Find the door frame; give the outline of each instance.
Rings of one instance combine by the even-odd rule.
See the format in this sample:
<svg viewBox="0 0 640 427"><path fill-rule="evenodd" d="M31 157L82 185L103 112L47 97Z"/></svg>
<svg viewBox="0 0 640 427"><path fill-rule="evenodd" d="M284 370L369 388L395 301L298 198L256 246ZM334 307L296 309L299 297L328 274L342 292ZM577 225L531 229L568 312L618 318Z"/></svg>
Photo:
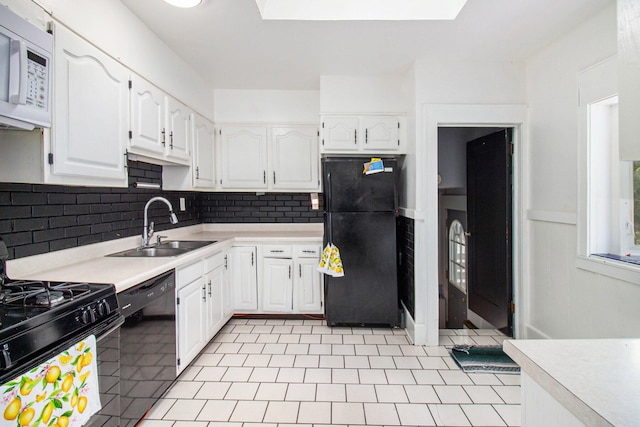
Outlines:
<svg viewBox="0 0 640 427"><path fill-rule="evenodd" d="M439 266L438 223L438 127L513 127L514 154L513 159L513 297L515 306L514 325L514 337L518 338L522 336L527 307L524 303L525 275L525 250L522 242L526 240L525 202L528 198L523 178L527 176L527 165L525 161L525 154L528 150L527 109L526 105L479 105L423 104L418 119L420 123L416 126L415 167L416 197L415 228L415 258L424 262L415 262L415 284L425 283L425 286L416 287L415 318L407 317L407 331L414 343L420 345L439 345L438 312L438 270Z"/></svg>

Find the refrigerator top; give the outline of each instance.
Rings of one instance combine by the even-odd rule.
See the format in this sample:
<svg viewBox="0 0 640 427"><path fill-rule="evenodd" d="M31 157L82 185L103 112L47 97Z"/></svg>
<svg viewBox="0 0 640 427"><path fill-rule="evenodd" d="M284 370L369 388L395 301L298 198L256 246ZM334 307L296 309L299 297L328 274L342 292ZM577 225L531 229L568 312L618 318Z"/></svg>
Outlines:
<svg viewBox="0 0 640 427"><path fill-rule="evenodd" d="M381 171L376 173L368 174L363 173L366 164L371 158L328 158L323 160L323 171L325 211L330 212L397 212L397 160L393 159L383 158Z"/></svg>

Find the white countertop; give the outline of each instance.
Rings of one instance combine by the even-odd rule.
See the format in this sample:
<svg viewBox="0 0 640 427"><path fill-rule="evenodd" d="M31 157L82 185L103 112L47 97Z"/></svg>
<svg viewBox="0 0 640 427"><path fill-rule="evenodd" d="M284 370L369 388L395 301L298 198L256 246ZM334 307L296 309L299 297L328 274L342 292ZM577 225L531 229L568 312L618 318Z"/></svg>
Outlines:
<svg viewBox="0 0 640 427"><path fill-rule="evenodd" d="M640 339L583 339L579 340L508 340L504 342L504 350L512 359L520 365L522 370L540 385L583 423L590 426L626 426L637 425L640 419Z"/></svg>
<svg viewBox="0 0 640 427"><path fill-rule="evenodd" d="M322 242L323 234L323 224L201 224L199 225L155 232L167 236L167 240L177 239L186 240L217 240L215 244L206 246L177 257L105 257L105 255L140 246L140 237L131 237L8 261L7 266L8 274L11 279L32 279L54 281L113 283L120 292L164 272L200 259L205 255L229 248L234 244L251 243L270 243Z"/></svg>

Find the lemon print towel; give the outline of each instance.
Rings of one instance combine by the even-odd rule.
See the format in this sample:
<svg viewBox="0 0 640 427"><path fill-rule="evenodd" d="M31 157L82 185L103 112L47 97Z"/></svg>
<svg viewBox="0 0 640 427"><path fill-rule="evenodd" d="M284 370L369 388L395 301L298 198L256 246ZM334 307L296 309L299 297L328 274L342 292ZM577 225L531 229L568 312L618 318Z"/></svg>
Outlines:
<svg viewBox="0 0 640 427"><path fill-rule="evenodd" d="M322 273L330 275L334 277L344 277L344 270L340 253L339 249L333 243L328 243L325 247L321 256L321 259L318 267L318 271Z"/></svg>
<svg viewBox="0 0 640 427"><path fill-rule="evenodd" d="M97 350L95 337L91 335L48 361L1 386L0 407L2 414L0 418L0 426L23 427L79 427L86 423L93 414L101 409L98 385L96 355Z"/></svg>

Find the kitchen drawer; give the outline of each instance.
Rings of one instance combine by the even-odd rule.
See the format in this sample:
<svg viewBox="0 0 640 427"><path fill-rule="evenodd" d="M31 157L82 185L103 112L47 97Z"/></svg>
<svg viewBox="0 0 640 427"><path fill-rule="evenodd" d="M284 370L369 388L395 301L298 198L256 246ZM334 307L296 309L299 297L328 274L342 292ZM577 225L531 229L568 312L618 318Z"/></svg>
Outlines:
<svg viewBox="0 0 640 427"><path fill-rule="evenodd" d="M294 247L294 256L298 258L320 258L321 250L320 245L298 245Z"/></svg>
<svg viewBox="0 0 640 427"><path fill-rule="evenodd" d="M222 252L220 252L208 257L204 259L205 265L205 272L209 272L220 266L224 266L225 264L225 254Z"/></svg>
<svg viewBox="0 0 640 427"><path fill-rule="evenodd" d="M184 267L176 268L176 281L178 289L192 282L200 277L205 273L204 268L205 264L204 261L199 261Z"/></svg>
<svg viewBox="0 0 640 427"><path fill-rule="evenodd" d="M263 245L262 249L263 251L263 257L268 258L292 258L292 247L289 245Z"/></svg>

